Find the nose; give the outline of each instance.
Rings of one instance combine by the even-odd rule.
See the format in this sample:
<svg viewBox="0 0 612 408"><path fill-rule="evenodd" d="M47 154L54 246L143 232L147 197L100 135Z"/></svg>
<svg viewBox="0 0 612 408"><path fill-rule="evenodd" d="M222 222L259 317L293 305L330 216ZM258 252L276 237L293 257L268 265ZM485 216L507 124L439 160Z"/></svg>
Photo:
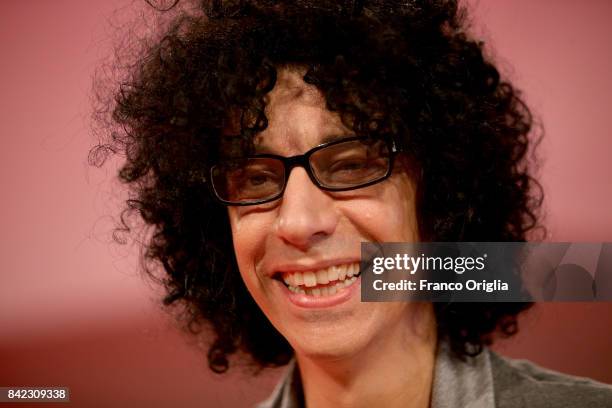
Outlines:
<svg viewBox="0 0 612 408"><path fill-rule="evenodd" d="M284 242L301 250L306 250L316 243L324 239L335 231L338 221L338 217L334 203L334 198L313 184L304 168L295 166L290 173L284 193L279 206L279 212L276 224L276 233Z"/></svg>

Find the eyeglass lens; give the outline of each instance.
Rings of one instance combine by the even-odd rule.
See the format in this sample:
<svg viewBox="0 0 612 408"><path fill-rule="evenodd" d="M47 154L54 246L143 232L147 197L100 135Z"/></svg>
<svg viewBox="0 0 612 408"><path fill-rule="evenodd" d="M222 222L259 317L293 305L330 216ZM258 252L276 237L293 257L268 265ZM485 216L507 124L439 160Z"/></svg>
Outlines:
<svg viewBox="0 0 612 408"><path fill-rule="evenodd" d="M313 173L318 182L324 187L333 189L338 188L343 189L361 185L385 176L389 168L389 151L386 143L381 140L371 140L365 139L336 144L316 151L310 157L310 162Z"/></svg>

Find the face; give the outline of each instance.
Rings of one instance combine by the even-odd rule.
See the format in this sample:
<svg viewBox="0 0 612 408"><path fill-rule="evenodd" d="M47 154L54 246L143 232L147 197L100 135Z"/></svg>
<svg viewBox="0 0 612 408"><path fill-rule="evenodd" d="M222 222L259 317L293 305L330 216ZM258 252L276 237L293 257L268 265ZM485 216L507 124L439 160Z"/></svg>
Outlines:
<svg viewBox="0 0 612 408"><path fill-rule="evenodd" d="M340 192L326 192L315 186L301 166L291 170L283 197L271 203L241 207L228 207L235 251L241 275L249 291L266 316L294 348L298 356L339 358L364 351L367 347L376 347L390 335L404 336L409 329L410 315L415 305L407 302L387 303L360 303L360 277L349 277L358 273L361 242L416 241L418 237L415 210L415 186L399 158L390 177L380 183L356 190ZM255 140L258 151L285 156L302 154L328 138L336 136L351 136L352 132L344 126L338 116L326 109L324 99L317 89L302 80L303 72L279 69L276 86L268 96L266 113L270 125Z"/></svg>

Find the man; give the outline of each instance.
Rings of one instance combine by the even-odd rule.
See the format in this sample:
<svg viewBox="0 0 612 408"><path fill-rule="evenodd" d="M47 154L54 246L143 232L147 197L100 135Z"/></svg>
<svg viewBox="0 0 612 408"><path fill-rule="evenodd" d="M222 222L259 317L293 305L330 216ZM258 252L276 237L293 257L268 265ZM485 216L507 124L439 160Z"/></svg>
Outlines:
<svg viewBox="0 0 612 408"><path fill-rule="evenodd" d="M482 45L465 34L462 13L454 1L278 1L201 1L201 11L180 12L168 29L141 57L110 108L115 127L112 140L92 152L126 151L126 160L119 177L133 188L134 198L128 202L153 229L145 257L163 265L167 304L182 303L194 329L208 323L215 335L208 357L211 368L219 373L229 368L229 356L242 349L263 367L290 364L289 374L263 407L358 407L431 407L604 406L612 400L610 389L601 384L553 374L524 363L508 362L485 349L496 329L508 335L516 332L516 316L527 304L451 304L406 302L366 303L360 301L360 242L471 241L523 241L536 226L542 196L526 161L532 116L514 89L482 54Z"/></svg>

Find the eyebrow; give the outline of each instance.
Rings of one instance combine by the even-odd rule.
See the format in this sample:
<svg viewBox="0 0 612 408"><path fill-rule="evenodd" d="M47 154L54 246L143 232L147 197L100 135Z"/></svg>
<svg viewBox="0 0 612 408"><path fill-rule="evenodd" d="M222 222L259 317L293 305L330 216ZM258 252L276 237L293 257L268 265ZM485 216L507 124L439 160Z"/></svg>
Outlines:
<svg viewBox="0 0 612 408"><path fill-rule="evenodd" d="M329 135L325 137L321 140L319 144L323 144L332 142L356 136L355 134L335 134L333 135Z"/></svg>
<svg viewBox="0 0 612 408"><path fill-rule="evenodd" d="M355 136L355 134L345 133L340 133L336 134L332 134L325 136L314 146L310 147L310 149L320 145L340 140L353 137ZM264 144L255 147L255 152L258 154L275 154L276 152L268 146Z"/></svg>

